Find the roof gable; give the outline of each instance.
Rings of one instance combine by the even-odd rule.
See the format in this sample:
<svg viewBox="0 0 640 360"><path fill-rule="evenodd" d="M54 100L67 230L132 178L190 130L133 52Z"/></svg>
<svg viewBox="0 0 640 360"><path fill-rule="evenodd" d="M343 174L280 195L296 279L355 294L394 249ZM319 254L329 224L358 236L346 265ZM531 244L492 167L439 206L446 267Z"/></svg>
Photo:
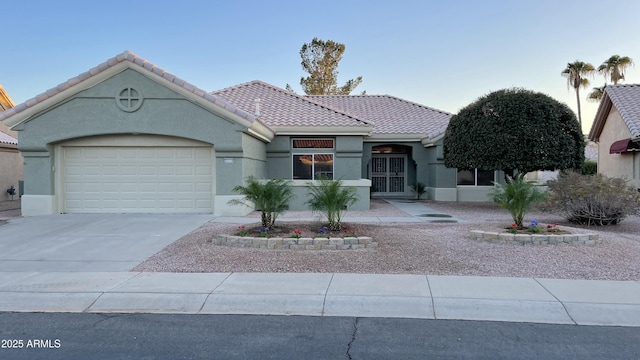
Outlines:
<svg viewBox="0 0 640 360"><path fill-rule="evenodd" d="M419 139L426 137L432 139L444 133L452 114L388 95L314 95L307 98L361 118L366 119L376 124L371 135L399 135L412 136Z"/></svg>
<svg viewBox="0 0 640 360"><path fill-rule="evenodd" d="M327 105L312 101L305 97L261 81L256 80L219 90L213 91L212 94L235 104L245 111L259 112L259 119L280 134L299 133L306 131L317 133L333 131L343 134L348 132L366 135L371 131L373 125L371 121L335 109Z"/></svg>
<svg viewBox="0 0 640 360"><path fill-rule="evenodd" d="M32 116L57 104L72 96L97 84L127 69L132 69L156 81L185 96L191 100L220 115L235 121L247 127L253 135L269 140L273 137L273 132L258 121L256 116L242 110L230 103L197 87L151 63L129 51L126 51L78 75L39 95L0 114L0 120L12 127L28 119Z"/></svg>
<svg viewBox="0 0 640 360"><path fill-rule="evenodd" d="M613 105L617 109L632 135L632 139L640 138L640 84L631 84L629 85L611 85L606 87L604 94L599 106L591 129L589 135L589 140L598 141L598 140Z"/></svg>

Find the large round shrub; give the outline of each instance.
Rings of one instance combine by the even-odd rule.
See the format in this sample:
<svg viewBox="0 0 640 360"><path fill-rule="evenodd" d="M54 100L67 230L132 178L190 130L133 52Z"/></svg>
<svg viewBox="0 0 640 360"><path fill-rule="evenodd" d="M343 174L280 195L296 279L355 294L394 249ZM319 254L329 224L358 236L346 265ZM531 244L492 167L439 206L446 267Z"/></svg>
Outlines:
<svg viewBox="0 0 640 360"><path fill-rule="evenodd" d="M506 89L493 92L480 98L464 108L451 118L444 139L444 157L446 166L463 170L477 169L486 170L504 170L510 174L512 169L522 173L538 170L580 169L584 162L584 137L574 113L568 106L544 94L523 89Z"/></svg>

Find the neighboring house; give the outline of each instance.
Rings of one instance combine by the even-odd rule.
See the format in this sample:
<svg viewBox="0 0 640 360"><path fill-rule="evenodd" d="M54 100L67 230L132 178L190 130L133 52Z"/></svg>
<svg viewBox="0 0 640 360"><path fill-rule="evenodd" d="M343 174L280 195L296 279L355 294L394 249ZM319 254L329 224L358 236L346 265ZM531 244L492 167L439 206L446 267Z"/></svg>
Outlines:
<svg viewBox="0 0 640 360"><path fill-rule="evenodd" d="M22 199L22 214L143 212L147 213L212 212L218 215L246 214L251 209L228 205L228 200L241 197L231 190L249 177L291 179L297 196L290 209L306 209L306 182L323 176L343 180L345 185L356 188L360 200L350 209L369 209L369 196L411 197L410 186L419 181L427 185L429 199L452 201L484 200L499 172L459 171L444 167L442 143L450 114L390 96L301 96L263 82L255 81L208 93L129 52L125 52L1 114L0 120L20 133L20 147L25 163L25 194Z"/></svg>
<svg viewBox="0 0 640 360"><path fill-rule="evenodd" d="M640 140L640 85L610 85L606 87L592 126L589 135L589 139L598 143L598 172L611 177L623 177L629 179L635 187L640 188Z"/></svg>
<svg viewBox="0 0 640 360"><path fill-rule="evenodd" d="M22 178L23 174L23 160L18 150L18 137L17 132L10 130L7 126L0 122L0 201L9 200L12 198L7 191L12 185L17 195L19 192L19 182ZM15 106L12 100L6 92L4 88L0 85L0 113ZM13 199L18 199L19 196L14 196Z"/></svg>

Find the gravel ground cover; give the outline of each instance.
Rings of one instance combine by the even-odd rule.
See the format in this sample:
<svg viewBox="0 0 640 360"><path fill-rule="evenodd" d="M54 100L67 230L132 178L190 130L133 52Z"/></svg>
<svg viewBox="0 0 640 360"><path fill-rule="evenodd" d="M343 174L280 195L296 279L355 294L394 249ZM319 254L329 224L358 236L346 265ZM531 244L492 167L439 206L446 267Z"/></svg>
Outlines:
<svg viewBox="0 0 640 360"><path fill-rule="evenodd" d="M165 272L312 272L417 274L524 277L575 279L640 280L640 218L635 216L625 219L621 224L602 228L572 226L558 216L534 212L527 215L525 221L536 220L541 224L556 223L574 233L598 233L603 242L595 246L558 245L554 246L521 246L490 244L473 240L468 237L469 230L499 231L512 223L508 213L491 203L450 203L423 201L424 205L464 220L464 223L377 223L365 224L345 223L345 228L351 229L359 236L371 236L379 244L377 249L306 251L232 248L214 245L208 242L215 233L236 234L238 225L209 222L173 243L131 270ZM288 227L284 233L295 228L313 231L322 223L317 214L303 211L292 211L282 215L277 222ZM346 217L411 217L399 209L381 200L374 200L370 211L347 212ZM247 215L246 227L259 227L259 212ZM297 221L302 218L312 218L312 221Z"/></svg>

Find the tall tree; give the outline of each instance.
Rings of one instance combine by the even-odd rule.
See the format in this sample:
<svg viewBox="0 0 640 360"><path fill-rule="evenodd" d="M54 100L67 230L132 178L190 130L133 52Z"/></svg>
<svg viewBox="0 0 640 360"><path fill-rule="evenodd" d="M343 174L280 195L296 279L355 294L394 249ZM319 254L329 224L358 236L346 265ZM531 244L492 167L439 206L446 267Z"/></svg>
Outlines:
<svg viewBox="0 0 640 360"><path fill-rule="evenodd" d="M599 102L602 98L604 94L605 89L607 85L606 83L601 87L594 87L591 92L587 95L587 100L590 101L595 102Z"/></svg>
<svg viewBox="0 0 640 360"><path fill-rule="evenodd" d="M522 89L504 89L485 95L464 108L451 118L444 137L444 152L445 166L462 170L504 170L509 174L514 169L521 173L539 170L580 169L584 162L584 138L574 112L566 105L544 94Z"/></svg>
<svg viewBox="0 0 640 360"><path fill-rule="evenodd" d="M625 79L625 71L629 66L633 65L633 61L630 57L626 56L613 55L608 59L603 62L597 69L600 73L604 75L605 79L610 78L614 85L615 85L620 81Z"/></svg>
<svg viewBox="0 0 640 360"><path fill-rule="evenodd" d="M308 77L302 77L300 83L304 92L308 95L327 95L331 94L344 95L348 95L363 81L361 76L349 80L342 86L337 86L337 77L338 73L337 68L345 50L345 45L331 40L324 41L316 37L309 43L305 43L300 50L300 55L302 59L301 65L304 71L310 74ZM287 89L292 90L290 86L287 83Z"/></svg>
<svg viewBox="0 0 640 360"><path fill-rule="evenodd" d="M591 64L576 60L576 61L572 63L568 63L566 68L561 72L561 75L567 78L567 85L574 88L576 94L578 113L578 119L580 126L582 126L581 115L581 108L579 92L580 86L585 88L589 85L589 81L585 76L592 76L595 70L594 66Z"/></svg>

